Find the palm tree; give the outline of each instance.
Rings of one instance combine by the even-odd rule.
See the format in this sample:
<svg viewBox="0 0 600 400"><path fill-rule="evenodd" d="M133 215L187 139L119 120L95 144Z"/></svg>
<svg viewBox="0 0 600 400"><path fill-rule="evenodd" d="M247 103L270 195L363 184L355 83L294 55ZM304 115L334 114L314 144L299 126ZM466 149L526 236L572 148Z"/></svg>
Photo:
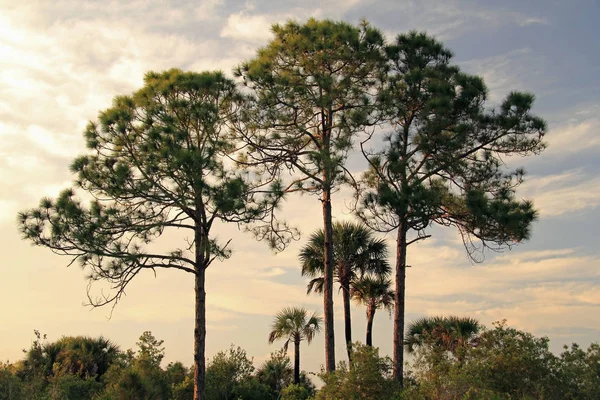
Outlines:
<svg viewBox="0 0 600 400"><path fill-rule="evenodd" d="M116 359L120 351L117 345L101 336L96 338L85 336L65 336L54 342L48 343L41 343L42 335L36 330L37 339L27 353L25 360L26 367L31 370L34 375L41 374L46 378L57 375L70 374L85 378L93 377L100 378Z"/></svg>
<svg viewBox="0 0 600 400"><path fill-rule="evenodd" d="M289 386L292 382L294 371L292 367L291 362L284 349L282 349L271 354L271 358L263 363L256 372L256 376L260 383L267 385L277 393L280 393L283 388Z"/></svg>
<svg viewBox="0 0 600 400"><path fill-rule="evenodd" d="M350 222L342 222L333 224L333 250L334 280L339 284L343 296L346 346L350 362L352 341L351 328L350 295L350 289L354 281L368 273L385 276L391 272L387 259L387 247L384 240L376 239L368 228L364 225ZM312 278L307 287L307 293L313 292L322 293L323 289L324 275L323 266L324 234L322 229L313 233L308 242L301 250L299 256L302 266L302 275Z"/></svg>
<svg viewBox="0 0 600 400"><path fill-rule="evenodd" d="M475 318L451 316L445 317L438 317L424 317L409 324L405 341L405 345L409 353L414 352L416 348L427 346L444 351L449 351L456 357L459 364L462 364L462 350L471 344L481 330L483 328Z"/></svg>
<svg viewBox="0 0 600 400"><path fill-rule="evenodd" d="M118 346L109 340L101 336L96 338L84 336L79 336L75 337L64 337L58 340L55 344L60 350L55 359L54 368L57 372L74 374L84 378L95 376L99 377L104 374L115 360L119 351Z"/></svg>
<svg viewBox="0 0 600 400"><path fill-rule="evenodd" d="M305 340L310 344L315 334L321 330L322 318L314 312L309 318L307 309L296 307L285 307L276 315L272 325L272 330L269 335L269 342L270 344L279 339L287 339L283 347L286 352L290 341L294 343L295 354L294 365L294 384L300 383L300 342Z"/></svg>
<svg viewBox="0 0 600 400"><path fill-rule="evenodd" d="M367 308L366 313L367 317L366 342L367 346L372 346L372 330L374 317L377 309L381 308L385 308L391 313L394 305L395 293L393 289L391 280L381 276L365 276L360 279L355 281L351 289L351 297L359 304L364 304Z"/></svg>

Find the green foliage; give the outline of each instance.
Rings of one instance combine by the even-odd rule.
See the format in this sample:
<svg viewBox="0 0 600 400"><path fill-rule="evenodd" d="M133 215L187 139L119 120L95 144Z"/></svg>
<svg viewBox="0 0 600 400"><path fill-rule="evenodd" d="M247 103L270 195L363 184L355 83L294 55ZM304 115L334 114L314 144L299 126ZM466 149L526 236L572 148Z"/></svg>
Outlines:
<svg viewBox="0 0 600 400"><path fill-rule="evenodd" d="M309 391L305 386L298 384L291 384L283 389L281 392L281 400L307 400L311 395Z"/></svg>
<svg viewBox="0 0 600 400"><path fill-rule="evenodd" d="M468 361L464 366L464 375L472 377L475 382L480 381L486 384L483 388L510 395L519 398L527 397L540 398L551 398L558 388L554 367L557 358L548 349L548 337L537 338L530 334L506 326L504 322L494 324L494 329L486 331L480 335L478 346L468 354Z"/></svg>
<svg viewBox="0 0 600 400"><path fill-rule="evenodd" d="M341 362L335 371L328 373L323 372L320 376L325 384L317 393L316 400L332 400L375 399L388 400L397 399L399 392L399 385L391 378L392 360L387 357L379 357L379 349L369 346L365 346L358 342L352 345L352 364L348 367L345 362Z"/></svg>
<svg viewBox="0 0 600 400"><path fill-rule="evenodd" d="M281 350L271 353L270 358L261 365L256 372L256 376L259 381L260 382L270 387L273 392L278 393L285 387L289 386L292 382L293 378L293 370L291 362L284 349Z"/></svg>
<svg viewBox="0 0 600 400"><path fill-rule="evenodd" d="M500 156L514 154L525 155L538 153L546 147L542 140L546 130L546 122L530 113L534 97L527 93L510 93L497 111L488 111L485 107L487 90L481 78L463 73L457 66L451 64L452 53L439 42L423 33L412 32L398 37L387 49L391 69L385 89L381 93L387 117L394 130L386 139L386 147L381 151L367 154L371 168L362 181L368 190L359 194L363 204L358 214L371 226L388 232L402 224L403 228L421 233L433 223L457 227L462 234L471 254L475 249L470 239L480 240L481 244L509 245L528 238L531 222L537 217L531 202L516 200L514 189L521 183L524 172L520 169L506 172Z"/></svg>
<svg viewBox="0 0 600 400"><path fill-rule="evenodd" d="M115 359L119 351L118 347L109 340L102 337L95 338L78 336L79 337L64 337L47 347L46 353L58 352L54 360L53 367L53 375L73 374L85 379L92 377L99 378L106 372Z"/></svg>
<svg viewBox="0 0 600 400"><path fill-rule="evenodd" d="M193 393L194 387L193 376L188 374L183 381L172 385L171 398L174 400L188 400L193 399Z"/></svg>
<svg viewBox="0 0 600 400"><path fill-rule="evenodd" d="M309 20L304 25L291 21L284 25L273 25L274 39L265 47L259 50L256 57L238 67L236 73L252 91L242 118L246 123L247 129L239 131L240 140L247 144L247 152L242 158L247 165L254 165L268 173L283 174L292 178L283 187L283 191L296 191L320 195L323 203L323 220L325 229L324 254L328 255L323 260L324 284L326 363L328 370L335 367L333 311L332 234L331 192L351 178L345 164L355 138L368 125L375 123L373 118L377 88L384 68L383 34L365 23L359 28L343 22Z"/></svg>
<svg viewBox="0 0 600 400"><path fill-rule="evenodd" d="M474 261L483 261L483 250L506 248L529 238L532 222L538 217L532 202L516 198L516 187L523 183L523 169L507 170L502 157L513 155L528 155L540 153L546 147L542 140L546 132L546 122L531 113L534 96L528 93L511 92L496 110L486 108L487 89L482 79L462 72L452 61L452 53L434 38L423 33L411 32L399 35L393 43L386 47L389 68L383 89L379 92L382 116L391 129L384 141L384 146L372 149L363 143L362 149L370 167L356 186L357 214L369 227L382 232L397 231L397 304L404 304L406 258L408 245L431 236L428 231L433 225L452 226L459 231L468 254ZM394 368L397 379L402 380L403 357L404 307L395 309Z"/></svg>
<svg viewBox="0 0 600 400"><path fill-rule="evenodd" d="M262 224L283 196L279 182L275 178L256 179L259 175L237 170L231 161L236 147L229 132L241 105L244 101L234 82L219 72L195 73L173 69L160 73L150 72L145 75L143 88L128 96L119 96L114 99L112 107L99 113L98 120L88 124L84 133L88 152L72 161L71 170L77 177L74 187L63 190L56 199L42 198L38 207L19 213L20 229L24 237L37 245L47 247L56 253L69 256L85 270L89 281L88 300L91 305L100 306L118 302L125 292L127 285L142 271L156 272L158 268L175 269L194 274L202 291L205 271L216 259L227 259L231 253L227 243L223 244L213 238L210 231L215 221L243 224L252 223ZM148 246L166 230L186 231L194 243L157 253ZM275 247L283 248L290 239L285 229L268 229L264 236L270 236L270 243ZM108 294L92 295L90 289L96 281L104 281L113 291ZM204 296L200 296L196 307L200 325L205 328ZM79 192L85 192L93 200L86 206L79 198ZM205 348L204 335L197 334L197 349ZM146 362L156 363L155 355L149 353ZM205 374L202 362L199 376ZM268 226L273 228L273 219L269 219ZM132 383L138 379L131 375Z"/></svg>
<svg viewBox="0 0 600 400"><path fill-rule="evenodd" d="M251 400L267 400L271 399L276 400L277 396L273 392L270 387L260 382L255 376L251 376L244 379L235 385L232 392L232 399Z"/></svg>
<svg viewBox="0 0 600 400"><path fill-rule="evenodd" d="M284 345L284 349L287 349L288 343L306 340L309 344L316 334L320 331L322 320L315 312L310 317L307 310L303 308L293 307L288 307L283 309L276 315L272 326L272 330L269 335L269 343L273 343L277 339L287 339Z"/></svg>
<svg viewBox="0 0 600 400"><path fill-rule="evenodd" d="M282 349L287 352L288 346L290 342L294 345L294 383L300 383L300 343L305 340L310 344L315 335L320 332L322 322L322 318L315 313L309 316L306 309L297 307L288 307L283 309L276 315L272 325L272 330L269 335L268 341L272 344L275 340L286 339Z"/></svg>
<svg viewBox="0 0 600 400"><path fill-rule="evenodd" d="M366 333L366 344L372 346L372 330L374 318L377 309L382 308L387 309L391 313L394 308L395 290L393 289L391 280L387 279L385 275L380 275L376 276L364 275L354 282L350 290L350 294L356 303L366 305L367 326Z"/></svg>
<svg viewBox="0 0 600 400"><path fill-rule="evenodd" d="M378 275L388 275L391 269L387 260L388 253L385 241L374 237L373 232L363 225L345 221L333 223L333 259L332 263L335 267L333 271L334 278L344 290L350 291L350 286L361 276L367 273L372 273ZM324 248L325 236L323 230L319 229L311 235L306 245L300 250L299 257L302 268L302 275L312 278L307 287L307 293L313 292L322 293L323 289L324 257Z"/></svg>
<svg viewBox="0 0 600 400"><path fill-rule="evenodd" d="M600 345L597 343L592 343L586 351L579 347L577 344L573 343L570 348L565 345L564 352L560 354L559 369L562 376L564 399L574 399L591 400L596 398L600 392Z"/></svg>
<svg viewBox="0 0 600 400"><path fill-rule="evenodd" d="M325 386L317 393L314 386L303 372L300 376L300 384L291 384L292 376L290 361L283 351L274 352L256 372L244 349L234 346L217 354L210 363L207 373L209 400L295 400L312 398L324 400L332 399L449 400L523 400L527 399L568 400L596 400L600 386L600 345L593 342L586 351L574 343L557 356L549 351L547 337L538 338L528 333L506 326L505 322L498 322L490 330L483 329L477 336L469 335L469 345L462 347L462 362L457 362L456 348L450 348L437 336L413 349L415 357L412 367L405 377L405 387L400 393L397 381L390 378L391 360L386 357L380 357L377 349L357 343L353 345L353 364L340 363L336 372L320 374ZM137 351L118 352L105 373L98 379L94 376L81 376L78 369L54 367L49 374L31 374L33 365L25 363L33 359L37 349L41 349L40 365L45 366L45 349L60 348L51 346L57 343L76 343L85 337L64 337L53 343L46 343L38 331L32 347L21 361L14 363L0 363L0 400L36 399L40 400L65 399L128 400L192 400L194 387L192 371L179 362L171 363L163 370L158 363L148 363L148 354L155 354L154 360L159 360L163 354L162 341L157 339L149 332L142 334ZM429 318L429 325L421 322L417 325L435 327L455 318Z"/></svg>
<svg viewBox="0 0 600 400"><path fill-rule="evenodd" d="M47 390L49 394L50 399L55 400L70 400L91 399L103 390L103 384L92 377L88 377L84 379L77 375L69 374L66 374L53 377Z"/></svg>
<svg viewBox="0 0 600 400"><path fill-rule="evenodd" d="M415 349L414 377L413 384L406 388L402 396L407 399L592 399L597 397L600 380L599 370L600 354L600 345L592 344L586 353L576 345L564 351L559 358L550 352L547 337L538 338L529 333L508 327L503 321L495 323L493 329L483 331L475 340L476 346L464 347L463 362L459 364L443 344L437 345L420 346Z"/></svg>
<svg viewBox="0 0 600 400"><path fill-rule="evenodd" d="M449 316L447 317L424 317L409 324L407 331L405 342L406 349L410 353L414 352L417 347L422 347L426 346L442 351L449 351L460 360L467 347L478 343L479 339L478 334L482 328L478 321L472 318L464 317Z"/></svg>
<svg viewBox="0 0 600 400"><path fill-rule="evenodd" d="M87 209L75 199L73 190L65 190L56 201L43 199L40 208L21 214L22 232L37 244L51 247L59 252L73 256L90 269L92 280L103 278L120 283L124 273L142 268L170 267L188 270L194 262L184 257L180 248L164 256L144 252L143 247L167 227L189 229L195 226L186 224L199 213L211 221L215 218L238 222L248 221L261 214L262 208L250 202L249 183L242 176L227 169L223 157L232 149L224 133L226 125L238 106L239 97L234 83L219 73L187 73L175 69L160 73L148 73L145 78L145 87L130 96L117 97L112 108L100 113L99 123L90 123L85 134L90 153L75 160L71 169L78 174L77 186L108 201L93 201ZM206 263L213 257L228 257L225 247L211 240L201 244L206 254ZM123 231L131 233L131 237L124 235Z"/></svg>
<svg viewBox="0 0 600 400"><path fill-rule="evenodd" d="M170 364L166 372L161 369L160 364L164 356L163 340L159 340L149 331L144 331L137 343L138 348L137 352L129 351L121 356L106 373L104 381L106 385L106 394L115 398L132 399L143 399L148 400L169 398L172 388L185 379L186 369L178 362L176 367Z"/></svg>
<svg viewBox="0 0 600 400"><path fill-rule="evenodd" d="M379 31L367 25L355 27L343 22L310 20L302 25L292 21L284 25L273 25L274 39L265 47L259 50L255 58L241 65L236 72L253 91L253 108L246 110L248 122L260 129L243 132L245 141L250 144L252 152L248 159L289 167L299 171L304 176L292 184L296 190L320 193L335 187L345 173L343 165L355 135L363 130L365 125L371 123L376 89L384 63L383 50L383 36Z"/></svg>
<svg viewBox="0 0 600 400"><path fill-rule="evenodd" d="M171 398L178 400L182 400L193 397L193 371L187 368L180 362L170 362L164 371L166 383L171 387Z"/></svg>
<svg viewBox="0 0 600 400"><path fill-rule="evenodd" d="M105 374L121 355L117 345L102 337L94 338L82 336L72 337L63 337L55 342L46 342L46 336L35 330L35 338L29 350L25 351L25 359L14 368L14 375L23 382L22 393L25 398L41 398L45 396L53 398L82 398L89 397L103 389L102 379Z"/></svg>
<svg viewBox="0 0 600 400"><path fill-rule="evenodd" d="M139 349L136 360L136 364L143 365L144 368L156 368L160 367L161 362L164 357L164 347L161 347L164 342L163 340L157 340L150 331L145 331L140 337L137 343Z"/></svg>
<svg viewBox="0 0 600 400"><path fill-rule="evenodd" d="M21 380L17 376L15 373L15 366L8 363L0 362L0 400L9 400L18 399L22 398L23 384Z"/></svg>
<svg viewBox="0 0 600 400"><path fill-rule="evenodd" d="M209 400L236 400L233 393L238 385L250 378L254 370L252 360L248 358L246 352L239 347L235 348L232 344L228 351L221 351L215 355L209 363L206 372L206 398Z"/></svg>
<svg viewBox="0 0 600 400"><path fill-rule="evenodd" d="M77 176L77 187L92 194L95 199L86 207L77 198L75 189L64 190L56 200L42 199L40 207L20 214L21 230L27 239L78 260L87 272L90 282L106 280L118 290L112 297L90 298L92 304L103 305L118 300L126 286L141 269L174 268L193 273L196 268L206 268L214 258L228 258L229 250L208 236L213 219L242 223L262 218L275 198L251 193L254 188L249 176L235 172L223 160L233 150L225 131L241 100L234 83L218 72L188 73L173 69L162 73L148 73L145 77L145 86L132 95L115 98L113 107L101 112L97 123L89 123L85 133L89 153L78 158L72 163L72 170ZM201 248L202 260L195 259L189 250L177 249L158 255L144 247L167 229L175 228L203 232L195 245Z"/></svg>
<svg viewBox="0 0 600 400"><path fill-rule="evenodd" d="M384 277L388 275L391 271L387 258L387 246L384 240L375 238L372 232L364 225L346 221L333 223L333 240L332 247L333 257L331 261L333 268L333 279L339 284L343 298L346 341L346 345L349 356L352 339L352 330L350 304L351 290L358 279L368 274ZM325 234L322 228L311 235L306 245L300 250L299 257L302 267L302 275L312 278L307 286L307 292L323 293L324 278L325 242Z"/></svg>

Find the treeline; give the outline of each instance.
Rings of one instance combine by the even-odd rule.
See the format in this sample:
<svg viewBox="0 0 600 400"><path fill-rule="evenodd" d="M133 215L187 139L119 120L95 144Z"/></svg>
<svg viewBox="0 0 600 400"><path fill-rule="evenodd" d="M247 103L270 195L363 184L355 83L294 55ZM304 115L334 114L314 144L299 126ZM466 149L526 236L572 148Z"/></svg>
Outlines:
<svg viewBox="0 0 600 400"><path fill-rule="evenodd" d="M178 362L169 363L165 368L161 366L165 351L162 340L158 340L148 331L144 332L137 343L137 350L130 349L123 351L114 343L102 337L95 338L82 336L61 338L55 342L46 342L46 336L36 331L36 338L22 361L0 364L0 400L90 400L182 400L193 399L193 370ZM233 345L228 349L217 353L209 362L206 375L206 399L222 400L231 399L267 400L305 398L314 395L315 387L303 372L298 385L293 385L293 370L289 357L282 351L276 351L257 369L244 350Z"/></svg>
<svg viewBox="0 0 600 400"><path fill-rule="evenodd" d="M351 350L352 363L340 362L335 372L320 371L317 375L324 384L318 391L303 370L296 385L292 365L284 350L275 352L257 368L243 349L233 346L218 353L209 361L206 373L206 399L211 400L350 400L357 399L398 400L483 399L494 400L527 399L594 400L600 397L600 346L594 342L586 351L574 343L558 356L549 351L549 339L508 327L504 321L495 323L491 329L486 329L472 319L451 317L447 318L427 318L411 323L407 332L406 347L414 356L405 373L403 390L392 376L392 359L379 356L377 348L355 342ZM0 399L79 400L189 400L193 399L193 371L177 361L161 367L165 351L162 340L158 340L149 332L144 332L137 343L137 350L121 351L117 345L101 337L64 337L55 342L48 342L36 331L36 339L22 361L0 364Z"/></svg>

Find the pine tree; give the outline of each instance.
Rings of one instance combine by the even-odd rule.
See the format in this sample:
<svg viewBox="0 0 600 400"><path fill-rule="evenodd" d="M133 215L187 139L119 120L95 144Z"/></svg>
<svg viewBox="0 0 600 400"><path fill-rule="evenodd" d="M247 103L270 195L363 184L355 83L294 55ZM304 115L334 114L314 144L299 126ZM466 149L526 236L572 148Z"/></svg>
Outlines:
<svg viewBox="0 0 600 400"><path fill-rule="evenodd" d="M362 148L370 166L357 193L359 201L358 214L369 227L384 232L397 231L394 330L394 377L402 382L403 361L406 260L408 246L431 235L426 232L432 225L453 226L460 232L469 255L478 262L478 250L508 247L528 238L536 213L531 202L515 199L515 189L523 180L524 170L506 171L501 156L537 154L544 149L545 121L529 113L535 96L527 93L511 92L496 111L484 109L487 91L482 78L464 73L451 63L452 53L439 42L423 33L413 32L398 36L395 43L387 47L390 68L388 81L381 93L382 109L393 130L388 136L382 151L371 151L363 141Z"/></svg>
<svg viewBox="0 0 600 400"><path fill-rule="evenodd" d="M294 22L273 26L274 39L265 47L259 50L257 57L241 65L236 73L252 91L255 105L245 113L247 120L252 122L249 130L240 132L249 150L243 161L249 164L259 165L271 173L283 167L286 173L291 170L292 180L285 190L319 194L322 205L324 240L324 305L326 369L332 372L335 368L333 298L332 212L331 195L348 176L345 161L353 143L353 139L371 123L376 89L383 66L383 38L380 32L365 24L358 28L342 22L310 20L303 25Z"/></svg>
<svg viewBox="0 0 600 400"><path fill-rule="evenodd" d="M194 399L204 399L206 316L205 270L216 260L230 257L228 243L218 243L210 234L215 221L243 224L260 220L266 216L282 194L274 180L272 187L265 186L270 182L252 182L248 175L236 172L227 160L234 148L227 134L242 101L235 84L220 73L189 73L174 69L161 73L147 73L144 87L132 95L116 97L112 107L100 113L97 123L91 122L84 131L89 153L75 159L70 169L77 175L75 187L64 190L56 199L43 198L39 207L20 214L20 228L26 238L57 253L72 257L72 262L79 262L86 272L90 285L97 281L107 281L114 291L109 295L93 296L88 289L89 303L95 306L116 305L132 280L143 271L154 272L162 268L178 270L192 274L195 282L194 375ZM161 253L151 250L151 242L170 229L189 233L188 245ZM92 199L88 207L79 199L76 192L82 192Z"/></svg>

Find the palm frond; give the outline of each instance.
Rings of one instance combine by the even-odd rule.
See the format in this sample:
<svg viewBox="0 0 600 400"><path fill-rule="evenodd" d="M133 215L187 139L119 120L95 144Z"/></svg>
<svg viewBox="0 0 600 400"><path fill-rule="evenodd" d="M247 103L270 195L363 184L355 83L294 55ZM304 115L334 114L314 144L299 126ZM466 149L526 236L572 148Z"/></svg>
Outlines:
<svg viewBox="0 0 600 400"><path fill-rule="evenodd" d="M301 341L305 339L310 342L316 333L320 332L321 322L321 318L315 312L308 318L308 312L305 308L297 307L285 307L276 314L271 327L272 329L269 335L269 343L273 343L275 340L287 338L287 343L284 345L286 349L290 340L295 340L299 337Z"/></svg>
<svg viewBox="0 0 600 400"><path fill-rule="evenodd" d="M316 293L323 293L324 282L324 278L322 277L318 277L313 279L307 284L307 294L309 294L314 291Z"/></svg>

